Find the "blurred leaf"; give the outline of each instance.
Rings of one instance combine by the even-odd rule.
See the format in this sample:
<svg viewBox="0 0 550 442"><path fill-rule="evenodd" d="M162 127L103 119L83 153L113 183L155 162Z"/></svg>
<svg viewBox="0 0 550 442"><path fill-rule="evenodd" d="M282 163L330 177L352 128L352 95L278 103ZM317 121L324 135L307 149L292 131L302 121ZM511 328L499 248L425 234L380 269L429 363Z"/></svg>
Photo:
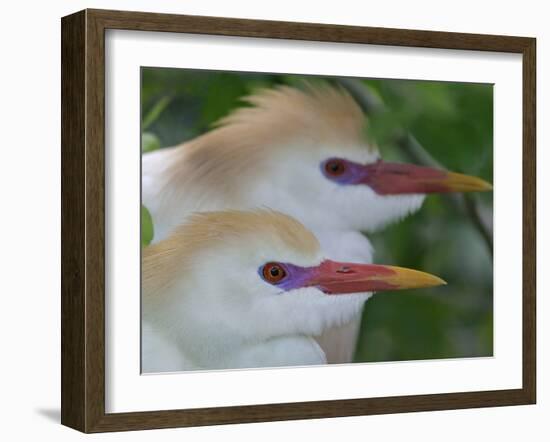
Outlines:
<svg viewBox="0 0 550 442"><path fill-rule="evenodd" d="M142 135L141 145L142 153L150 152L158 149L162 146L161 145L160 141L156 135L150 132L143 132Z"/></svg>
<svg viewBox="0 0 550 442"><path fill-rule="evenodd" d="M369 123L366 128L367 138L375 141L378 146L386 146L387 144L391 144L398 134L402 133L407 124L406 123L406 115L388 110L383 112L377 113L370 116L368 121Z"/></svg>
<svg viewBox="0 0 550 442"><path fill-rule="evenodd" d="M152 218L147 208L142 204L141 207L141 242L142 248L150 244L152 240L154 235L154 231Z"/></svg>
<svg viewBox="0 0 550 442"><path fill-rule="evenodd" d="M163 111L165 110L172 100L172 97L168 96L164 96L159 100L155 104L144 117L142 123L142 130L145 130L158 119Z"/></svg>
<svg viewBox="0 0 550 442"><path fill-rule="evenodd" d="M406 293L385 293L376 295L365 304L363 326L361 332L362 338L357 349L356 360L364 361L397 360L410 360L447 357L449 344L446 333L451 321L453 312L450 308L435 298L428 296L420 291L411 291ZM377 348L383 343L383 349ZM381 336L385 337L379 342Z"/></svg>
<svg viewBox="0 0 550 442"><path fill-rule="evenodd" d="M233 109L244 104L239 100L247 94L245 82L237 76L225 73L221 73L214 77L203 99L201 121L205 128L209 127L219 119L227 114Z"/></svg>

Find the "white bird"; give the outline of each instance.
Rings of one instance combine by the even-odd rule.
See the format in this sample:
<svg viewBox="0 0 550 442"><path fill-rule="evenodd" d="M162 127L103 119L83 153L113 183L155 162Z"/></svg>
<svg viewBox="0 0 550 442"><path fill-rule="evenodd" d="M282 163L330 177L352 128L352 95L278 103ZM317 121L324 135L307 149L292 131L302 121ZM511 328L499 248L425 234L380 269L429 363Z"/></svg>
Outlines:
<svg viewBox="0 0 550 442"><path fill-rule="evenodd" d="M404 268L369 264L343 263L325 259L315 236L295 219L274 211L273 210L206 212L191 217L165 240L145 248L143 252L143 294L142 303L143 335L142 371L146 373L203 369L218 369L309 365L327 363L325 354L314 338L328 328L347 322L358 313L369 292L442 285L444 281L430 274Z"/></svg>
<svg viewBox="0 0 550 442"><path fill-rule="evenodd" d="M362 232L370 232L398 220L419 209L426 193L489 190L491 186L479 178L408 164L382 162L377 146L368 138L368 121L358 105L346 91L323 84L315 86L306 83L304 90L284 86L263 90L245 100L253 106L237 109L220 121L215 129L184 144L142 155L142 186L143 204L150 210L154 225L154 242L161 240L193 212L266 207L292 215L315 233L326 256L332 259L368 263L372 262L372 246ZM361 316L359 312L341 327L327 331L319 340L330 362L349 362L353 358Z"/></svg>

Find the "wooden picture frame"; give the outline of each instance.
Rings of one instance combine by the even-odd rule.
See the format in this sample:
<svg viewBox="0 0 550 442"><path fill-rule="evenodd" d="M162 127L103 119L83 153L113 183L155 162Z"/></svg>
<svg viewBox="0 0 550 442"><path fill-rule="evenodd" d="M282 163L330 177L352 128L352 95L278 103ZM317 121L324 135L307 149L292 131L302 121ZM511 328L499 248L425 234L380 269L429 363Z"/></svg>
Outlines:
<svg viewBox="0 0 550 442"><path fill-rule="evenodd" d="M527 404L535 404L536 392L535 299L536 236L535 141L536 88L535 65L536 43L534 38L316 24L98 10L86 10L62 18L62 342L62 424L86 432L96 432L332 417ZM291 403L109 414L105 412L105 107L105 29L152 31L315 41L516 53L523 56L523 363L523 386L518 389Z"/></svg>

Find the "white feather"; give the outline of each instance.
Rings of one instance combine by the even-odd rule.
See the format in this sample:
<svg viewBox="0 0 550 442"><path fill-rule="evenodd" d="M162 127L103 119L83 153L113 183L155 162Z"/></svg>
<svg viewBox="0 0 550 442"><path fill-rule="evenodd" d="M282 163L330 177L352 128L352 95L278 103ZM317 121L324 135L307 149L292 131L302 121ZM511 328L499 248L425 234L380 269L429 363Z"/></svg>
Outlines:
<svg viewBox="0 0 550 442"><path fill-rule="evenodd" d="M322 364L326 363L325 353L313 338L320 335L329 328L346 324L357 315L368 294L328 295L313 287L301 288L285 291L264 281L258 274L259 267L269 261L287 262L306 267L319 265L324 258L320 249L305 251L297 245L291 247L275 233L267 235L259 229L252 231L248 230L238 235L222 235L208 248L193 249L193 255L186 260L186 266L175 273L167 273L172 280L170 284L161 284L162 292L144 292L142 307L144 322L142 330L142 369L144 373L173 371L263 367ZM166 249L171 253L177 245L170 239L166 247L153 256L165 257ZM155 260L148 260L145 265L156 265ZM261 223L270 222L269 216L265 216ZM177 259L178 253L173 253L173 259ZM310 234L303 229L302 235Z"/></svg>

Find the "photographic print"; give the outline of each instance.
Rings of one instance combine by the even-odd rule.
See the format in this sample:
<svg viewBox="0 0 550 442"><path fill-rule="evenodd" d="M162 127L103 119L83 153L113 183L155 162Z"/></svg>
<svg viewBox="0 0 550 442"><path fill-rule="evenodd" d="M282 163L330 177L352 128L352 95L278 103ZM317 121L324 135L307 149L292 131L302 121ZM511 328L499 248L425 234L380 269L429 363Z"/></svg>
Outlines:
<svg viewBox="0 0 550 442"><path fill-rule="evenodd" d="M493 151L493 85L486 84L249 73L143 67L141 71L142 153L142 373L150 373L452 358L488 357L493 355L492 191Z"/></svg>
<svg viewBox="0 0 550 442"><path fill-rule="evenodd" d="M457 33L88 9L62 18L61 183L62 190L61 423L87 433L532 404L536 403L536 39L526 37Z"/></svg>

